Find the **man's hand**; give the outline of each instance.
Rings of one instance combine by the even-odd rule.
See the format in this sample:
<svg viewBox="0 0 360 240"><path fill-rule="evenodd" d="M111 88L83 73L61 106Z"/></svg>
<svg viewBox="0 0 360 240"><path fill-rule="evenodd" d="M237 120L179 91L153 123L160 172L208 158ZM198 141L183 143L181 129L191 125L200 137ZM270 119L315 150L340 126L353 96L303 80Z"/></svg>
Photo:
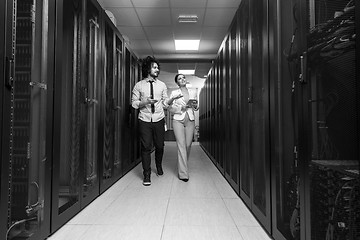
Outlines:
<svg viewBox="0 0 360 240"><path fill-rule="evenodd" d="M150 97L147 98L148 104L153 104L157 102L158 102L158 100L150 98Z"/></svg>
<svg viewBox="0 0 360 240"><path fill-rule="evenodd" d="M153 99L149 97L148 97L144 99L140 102L139 107L140 108L142 108L146 106L146 105L153 104L159 101L160 100Z"/></svg>

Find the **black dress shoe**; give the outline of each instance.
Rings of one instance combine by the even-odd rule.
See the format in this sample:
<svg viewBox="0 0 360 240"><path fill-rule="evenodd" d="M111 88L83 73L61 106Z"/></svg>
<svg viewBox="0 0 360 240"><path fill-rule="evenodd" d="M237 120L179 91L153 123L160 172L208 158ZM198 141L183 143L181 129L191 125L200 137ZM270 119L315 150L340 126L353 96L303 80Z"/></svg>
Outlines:
<svg viewBox="0 0 360 240"><path fill-rule="evenodd" d="M181 178L179 179L185 182L188 182L189 179L184 179Z"/></svg>
<svg viewBox="0 0 360 240"><path fill-rule="evenodd" d="M157 174L158 176L162 176L164 173L162 167L157 167Z"/></svg>

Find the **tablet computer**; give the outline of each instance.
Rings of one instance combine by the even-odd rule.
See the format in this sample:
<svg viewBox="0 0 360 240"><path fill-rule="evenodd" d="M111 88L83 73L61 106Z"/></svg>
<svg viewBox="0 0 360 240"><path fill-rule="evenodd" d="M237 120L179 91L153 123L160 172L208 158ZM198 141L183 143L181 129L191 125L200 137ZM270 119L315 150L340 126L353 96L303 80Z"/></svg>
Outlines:
<svg viewBox="0 0 360 240"><path fill-rule="evenodd" d="M188 104L189 105L195 105L199 102L195 99L189 99Z"/></svg>

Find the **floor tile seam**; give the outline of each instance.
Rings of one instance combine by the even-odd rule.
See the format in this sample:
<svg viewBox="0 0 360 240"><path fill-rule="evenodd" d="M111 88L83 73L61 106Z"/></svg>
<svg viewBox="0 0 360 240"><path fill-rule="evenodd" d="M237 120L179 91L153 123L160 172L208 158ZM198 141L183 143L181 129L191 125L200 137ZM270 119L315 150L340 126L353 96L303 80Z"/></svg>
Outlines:
<svg viewBox="0 0 360 240"><path fill-rule="evenodd" d="M128 182L128 184L126 184L126 186L122 189L121 193L120 193L116 196L119 196L115 199L117 199L123 194L125 190L130 189L129 186L136 180L134 177L134 179ZM129 171L126 175L122 176L124 177L128 174L133 171L135 171L135 166L133 169ZM121 178L117 181L121 181L123 179Z"/></svg>
<svg viewBox="0 0 360 240"><path fill-rule="evenodd" d="M157 226L161 226L165 225L161 223L157 224L144 224L142 223L138 225L136 225L133 223L129 224L123 223L114 224L116 223L94 223L92 224L87 224L85 225L95 226L103 227L106 226L119 226L136 227L134 228L138 227L142 227L146 226L144 227ZM84 225L86 224L82 224Z"/></svg>
<svg viewBox="0 0 360 240"><path fill-rule="evenodd" d="M162 232L161 233L161 238L159 239L162 239L164 228L166 220L168 214L169 204L170 204L171 194L173 190L175 176L174 178L173 176L171 185L170 194L167 202L166 211L165 209L165 214L163 222Z"/></svg>
<svg viewBox="0 0 360 240"><path fill-rule="evenodd" d="M83 226L81 225L86 226L90 226L94 224L92 223L67 223L61 227L65 227L66 225L69 226L80 226L78 225Z"/></svg>
<svg viewBox="0 0 360 240"><path fill-rule="evenodd" d="M83 238L90 228L92 224L82 224L82 226L87 226L86 230L81 233L78 237L79 240L82 240ZM55 236L58 232L58 236L59 235L61 236L59 231L64 227L67 225L70 226L68 225L70 224L66 224L66 225L64 225L53 233L53 234L49 236L50 238L53 237L54 239L55 240L57 239L57 236ZM73 225L72 226L73 228Z"/></svg>
<svg viewBox="0 0 360 240"><path fill-rule="evenodd" d="M163 224L161 229L160 240L163 239L164 231L164 229L165 225Z"/></svg>
<svg viewBox="0 0 360 240"><path fill-rule="evenodd" d="M175 181L181 181L177 178L179 177L174 175L172 179L172 181L170 193L169 200L170 200L174 190L175 190L174 185L175 185Z"/></svg>
<svg viewBox="0 0 360 240"><path fill-rule="evenodd" d="M249 228L260 228L261 232L262 230L267 237L268 235L268 239L270 240L272 239L271 237L261 225L257 226L236 226L238 230L241 235L241 238L242 236L243 240L247 240L241 233L240 229L239 229L240 227Z"/></svg>
<svg viewBox="0 0 360 240"><path fill-rule="evenodd" d="M223 197L222 200L227 210L227 211L229 214L234 224L237 228L239 233L242 234L240 232L238 228L237 224L233 216L233 214L231 214L231 212L229 208L224 199ZM242 237L243 239L243 236L241 235Z"/></svg>
<svg viewBox="0 0 360 240"><path fill-rule="evenodd" d="M161 184L152 182L151 185L147 186L144 186L141 181L138 184L138 186L135 186L127 188L125 191L131 192L132 191L139 191L145 189L152 189L152 191L160 191L169 189L170 191L171 185L170 187L171 183L167 184Z"/></svg>
<svg viewBox="0 0 360 240"><path fill-rule="evenodd" d="M164 224L164 227L180 227L178 226L185 227L192 227L190 226L199 227L213 227L217 226L222 227L236 227L236 228L238 227L234 224L221 224L219 225L218 223L214 223L212 224Z"/></svg>
<svg viewBox="0 0 360 240"><path fill-rule="evenodd" d="M170 198L170 200L184 200L188 199L189 200L196 200L194 199L199 200L222 200L222 198L217 198L201 197L179 197L177 198Z"/></svg>
<svg viewBox="0 0 360 240"><path fill-rule="evenodd" d="M137 194L134 194L134 196L129 196L125 195L124 194L125 191L133 191L137 189L140 190L144 188L150 188L153 186L141 186L133 188L130 188L130 184L125 188L124 188L122 192L115 200L119 200L120 198L120 197L124 199L138 199L139 197L140 196L135 196ZM154 197L150 196L152 195L146 196L147 194L151 194L150 192L143 195L146 197L150 199L168 199L171 193L172 189L172 183L167 184L170 185L169 190L169 196L152 196ZM139 184L143 185L142 184L140 181ZM173 182L173 179L170 180Z"/></svg>
<svg viewBox="0 0 360 240"><path fill-rule="evenodd" d="M213 170L217 170L217 172L221 174L222 177L224 177L222 173L220 171L215 165L213 161L211 161L211 159L207 156L202 148L200 148L199 151L201 151L204 156L204 160L205 160L211 163L212 169ZM214 183L215 184L214 178L211 178Z"/></svg>
<svg viewBox="0 0 360 240"><path fill-rule="evenodd" d="M102 195L99 195L96 199L84 208L79 211L81 212L79 212L70 219L69 221L71 221L78 216L81 216L78 214L81 214L84 210L85 212L86 208L91 206L91 204L97 204L96 201L97 201L101 202L100 201L102 200L98 198ZM119 197L114 197L112 201L109 201L109 202L105 208L103 209L102 213L106 211L114 202ZM102 214L101 213L99 214L94 214L97 216L90 216L93 217L98 217ZM75 223L71 223L67 222L66 224L73 224Z"/></svg>
<svg viewBox="0 0 360 240"><path fill-rule="evenodd" d="M240 227L236 225L237 230L242 239L240 240L247 240L241 232L239 228Z"/></svg>
<svg viewBox="0 0 360 240"><path fill-rule="evenodd" d="M195 200L219 200L221 199L221 201L226 209L226 211L231 218L232 219L232 223L234 223L231 225L236 225L236 224L231 214L230 214L228 209L224 201L222 200L224 199L219 198L170 198L169 200L169 204L171 200L179 200L184 199L193 200L197 199ZM228 224L227 226L229 226Z"/></svg>
<svg viewBox="0 0 360 240"><path fill-rule="evenodd" d="M109 209L112 205L119 197L120 196L122 195L120 194L111 201L110 202L107 207L104 208L103 213ZM102 214L98 215L101 216L101 215Z"/></svg>
<svg viewBox="0 0 360 240"><path fill-rule="evenodd" d="M235 220L228 207L228 206L224 200L225 199L229 199L227 198L223 198L224 203L228 211L234 222L236 226L241 227L261 227L260 223L256 222L258 224L254 226L255 225L239 225ZM247 210L249 214L254 215L248 210ZM240 199L241 201L243 200L241 199ZM256 217L255 219L257 220Z"/></svg>
<svg viewBox="0 0 360 240"><path fill-rule="evenodd" d="M140 197L145 197L146 199L153 200L158 200L169 199L169 198L168 196L162 197L154 197L142 196ZM134 196L135 197L125 197L121 199L130 200L139 199L139 195L138 197Z"/></svg>
<svg viewBox="0 0 360 240"><path fill-rule="evenodd" d="M224 225L214 224L210 225L206 224L165 224L164 228L169 227L215 227L230 228L237 229L235 230L239 231L236 225L230 224L232 225Z"/></svg>
<svg viewBox="0 0 360 240"><path fill-rule="evenodd" d="M200 199L205 199L203 200L208 199L222 199L220 195L220 197L201 197L203 196L199 197L195 197L189 196L183 197L179 197L173 196L175 197L170 196L170 199L176 199L180 200L189 199L195 199L199 200Z"/></svg>

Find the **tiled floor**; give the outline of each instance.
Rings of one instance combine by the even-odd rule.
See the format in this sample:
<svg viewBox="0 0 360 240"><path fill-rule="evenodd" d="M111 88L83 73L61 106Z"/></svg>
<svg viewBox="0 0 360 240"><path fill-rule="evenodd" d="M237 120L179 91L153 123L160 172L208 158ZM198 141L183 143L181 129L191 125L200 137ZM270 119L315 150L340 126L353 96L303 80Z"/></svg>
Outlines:
<svg viewBox="0 0 360 240"><path fill-rule="evenodd" d="M271 239L262 228L201 148L197 143L193 145L189 162L190 180L186 183L178 180L177 175L176 146L175 142L166 142L163 164L165 175L158 178L154 172L151 176L152 183L150 187L142 186L142 169L140 164L122 178L66 224L51 236L48 240L139 240L143 239L150 240L236 240L267 240Z"/></svg>

